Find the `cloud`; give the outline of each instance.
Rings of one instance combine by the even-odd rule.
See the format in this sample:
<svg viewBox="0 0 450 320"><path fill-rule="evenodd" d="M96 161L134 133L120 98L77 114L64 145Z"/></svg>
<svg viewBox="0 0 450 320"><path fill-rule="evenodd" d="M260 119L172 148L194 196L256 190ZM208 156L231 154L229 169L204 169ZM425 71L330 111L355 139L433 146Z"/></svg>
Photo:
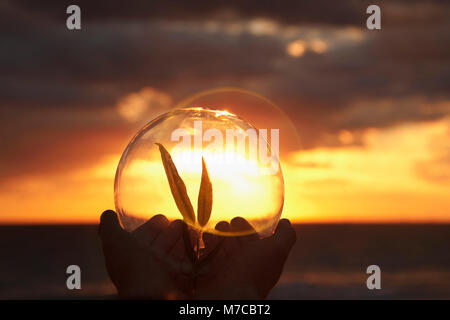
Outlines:
<svg viewBox="0 0 450 320"><path fill-rule="evenodd" d="M361 129L369 127L381 127L393 125L404 122L429 121L441 119L450 113L450 101L444 103L440 102L428 101L423 97L412 96L407 98L387 98L355 101L350 105L332 121L336 127L341 127L353 129Z"/></svg>
<svg viewBox="0 0 450 320"><path fill-rule="evenodd" d="M430 155L427 159L419 161L416 164L415 169L419 177L431 183L445 184L450 184L450 117L439 123L433 133L431 141L428 143L427 148Z"/></svg>
<svg viewBox="0 0 450 320"><path fill-rule="evenodd" d="M151 19L186 21L193 21L206 18L221 20L264 18L274 20L280 23L288 25L320 24L335 25L359 25L365 22L366 17L365 10L373 2L354 0L339 2L328 0L317 0L312 3L305 1L285 0L287 1L261 3L261 1L253 0L243 2L239 0L220 1L216 0L209 1L203 0L193 2L179 1L174 2L137 0L130 4L125 4L119 0L110 0L107 4L85 0L80 0L76 3L82 8L83 16L90 21L139 21ZM386 18L386 23L432 23L445 20L448 15L442 8L448 7L448 3L441 0L433 0L425 2L418 0L395 0L381 4L383 14ZM31 0L19 0L14 2L16 7L33 14L56 20L65 17L65 8L73 2L67 1L47 1L39 4Z"/></svg>
<svg viewBox="0 0 450 320"><path fill-rule="evenodd" d="M135 122L144 119L151 119L160 113L168 110L173 107L172 100L170 96L162 92L149 87L145 87L136 93L132 93L126 96L119 101L116 107L119 114L128 121Z"/></svg>
<svg viewBox="0 0 450 320"><path fill-rule="evenodd" d="M250 19L256 17L269 18L286 24L309 23L344 24L354 24L363 20L360 13L364 13L364 3L355 0L337 4L329 0L318 0L313 4L301 1L284 1L280 3L270 2L264 3L254 0L242 2L238 0L222 1L198 1L192 2L178 1L169 3L165 1L148 1L142 0L134 1L132 5L116 0L110 1L106 4L92 1L81 0L76 3L82 8L83 15L90 21L109 21L113 20L128 21L135 21L151 19L178 20L185 21L201 19L207 17L219 19ZM21 0L16 2L21 9L39 14L48 18L57 19L64 15L66 7L72 3L68 1L48 1L39 5L32 1L26 0ZM327 15L322 14L326 7Z"/></svg>
<svg viewBox="0 0 450 320"><path fill-rule="evenodd" d="M2 151L0 155L0 181L4 184L15 177L64 171L76 168L86 168L108 156L120 153L125 147L137 129L133 126L122 122L119 116L111 110L97 110L59 109L35 109L24 111L16 108L6 110L1 108L0 112L2 123L0 130L0 147Z"/></svg>
<svg viewBox="0 0 450 320"><path fill-rule="evenodd" d="M81 31L71 32L65 28L65 9L70 2L53 2L37 3L33 1L3 2L0 7L0 34L5 50L0 51L0 125L1 145L5 151L0 158L3 176L80 165L111 153L121 153L130 134L139 129L138 123L129 122L131 105L141 104L142 117L150 117L144 105L168 105L169 98L174 102L202 90L225 85L231 85L253 90L271 99L285 111L296 125L306 148L343 145L342 131L352 135L351 145L362 145L361 133L368 128L382 128L402 123L437 120L450 114L445 106L449 102L450 58L448 4L444 2L394 1L382 5L382 32L370 32L365 29L365 3L325 1L313 2L291 1L264 5L259 2L242 2L237 0L219 4L215 1L181 2L175 5L160 1L139 1L132 5L112 0L105 4L89 1L78 2L82 9L83 26ZM295 40L305 44L305 51L295 59L286 52L286 47ZM115 142L106 142L109 136Z"/></svg>

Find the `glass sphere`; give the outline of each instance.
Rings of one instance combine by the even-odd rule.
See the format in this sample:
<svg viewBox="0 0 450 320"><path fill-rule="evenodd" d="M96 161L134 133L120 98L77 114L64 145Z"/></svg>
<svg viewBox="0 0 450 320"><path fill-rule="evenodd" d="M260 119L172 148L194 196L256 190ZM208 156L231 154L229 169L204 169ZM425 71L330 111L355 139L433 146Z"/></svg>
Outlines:
<svg viewBox="0 0 450 320"><path fill-rule="evenodd" d="M206 225L201 226L195 221L188 222L192 227L203 232L215 233L225 235L239 235L257 232L262 237L270 235L278 223L284 203L284 183L277 151L273 146L272 136L268 137L269 133L258 129L240 117L229 112L201 107L190 107L177 109L159 116L143 127L135 136L124 151L118 166L115 179L115 203L121 224L128 231L132 231L156 214L163 214L171 220L183 218L175 203L157 144L161 144L170 154L177 171L184 183L195 214L197 213L197 203L202 174L202 157L204 160L212 186L212 209L210 219ZM219 221L230 221L235 217L241 217L247 220L252 227L236 232L219 232L214 228Z"/></svg>

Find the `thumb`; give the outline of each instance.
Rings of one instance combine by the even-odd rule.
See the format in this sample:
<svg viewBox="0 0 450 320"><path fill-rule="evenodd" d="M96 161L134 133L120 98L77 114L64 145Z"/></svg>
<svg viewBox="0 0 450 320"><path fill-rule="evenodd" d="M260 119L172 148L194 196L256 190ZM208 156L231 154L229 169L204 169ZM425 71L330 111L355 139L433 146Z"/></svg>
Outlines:
<svg viewBox="0 0 450 320"><path fill-rule="evenodd" d="M122 288L123 279L129 275L129 271L124 267L129 260L130 247L129 246L129 233L121 228L117 215L114 211L108 210L103 212L100 219L99 230L99 234L102 244L103 253L105 260L106 268L112 281L117 288Z"/></svg>
<svg viewBox="0 0 450 320"><path fill-rule="evenodd" d="M281 219L279 222L275 232L272 238L274 242L280 251L287 255L295 243L297 238L296 233L288 219Z"/></svg>
<svg viewBox="0 0 450 320"><path fill-rule="evenodd" d="M123 240L127 233L120 225L117 215L113 210L107 210L102 213L100 220L99 233L102 242L104 247L110 247L118 242Z"/></svg>

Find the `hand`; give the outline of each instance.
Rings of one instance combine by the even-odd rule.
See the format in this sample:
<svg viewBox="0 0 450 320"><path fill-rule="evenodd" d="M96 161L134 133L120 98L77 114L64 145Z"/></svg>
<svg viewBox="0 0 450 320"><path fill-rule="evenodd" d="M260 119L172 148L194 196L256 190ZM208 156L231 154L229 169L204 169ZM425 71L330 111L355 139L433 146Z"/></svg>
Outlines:
<svg viewBox="0 0 450 320"><path fill-rule="evenodd" d="M191 273L191 267L187 260L182 235L184 224L181 220L176 220L170 223L164 215L157 215L131 233L129 233L121 228L115 211L108 210L102 214L99 229L99 233L101 238L107 271L119 294L123 298L144 299L184 299L191 292L189 288L190 284L189 277Z"/></svg>
<svg viewBox="0 0 450 320"><path fill-rule="evenodd" d="M221 248L213 258L209 265L205 266L205 274L200 274L196 296L200 299L265 299L277 282L281 274L285 262L292 247L296 241L296 234L288 219L281 219L273 236L261 240L256 233L243 236L225 237L209 234L203 234L206 254L212 251L223 238ZM235 218L229 223L222 221L217 224L216 229L227 232L238 232L244 230L252 230L250 225L244 218Z"/></svg>

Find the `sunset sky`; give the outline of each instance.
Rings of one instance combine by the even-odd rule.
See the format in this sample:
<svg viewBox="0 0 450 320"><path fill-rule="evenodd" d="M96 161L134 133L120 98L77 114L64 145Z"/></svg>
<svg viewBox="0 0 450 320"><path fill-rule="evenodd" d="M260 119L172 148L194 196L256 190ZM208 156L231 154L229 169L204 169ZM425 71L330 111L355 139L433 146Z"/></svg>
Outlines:
<svg viewBox="0 0 450 320"><path fill-rule="evenodd" d="M180 2L176 5L167 2L136 1L134 5L118 1L109 1L97 4L90 1L76 1L82 12L82 30L70 32L65 26L67 1L48 1L44 4L21 0L1 2L0 7L0 31L2 42L0 57L0 223L96 223L102 210L114 207L113 191L114 177L119 158L132 137L148 121L196 93L215 88L232 86L255 92L269 99L278 106L286 128L280 128L280 140L299 138L300 144L290 144L282 150L281 159L286 187L284 217L301 222L450 222L450 19L450 3L442 1L383 1L380 5L382 12L382 30L368 31L365 25L365 10L371 1L300 1L270 2L233 0L224 2L212 1ZM279 123L269 113L248 111L245 118L277 127Z"/></svg>

